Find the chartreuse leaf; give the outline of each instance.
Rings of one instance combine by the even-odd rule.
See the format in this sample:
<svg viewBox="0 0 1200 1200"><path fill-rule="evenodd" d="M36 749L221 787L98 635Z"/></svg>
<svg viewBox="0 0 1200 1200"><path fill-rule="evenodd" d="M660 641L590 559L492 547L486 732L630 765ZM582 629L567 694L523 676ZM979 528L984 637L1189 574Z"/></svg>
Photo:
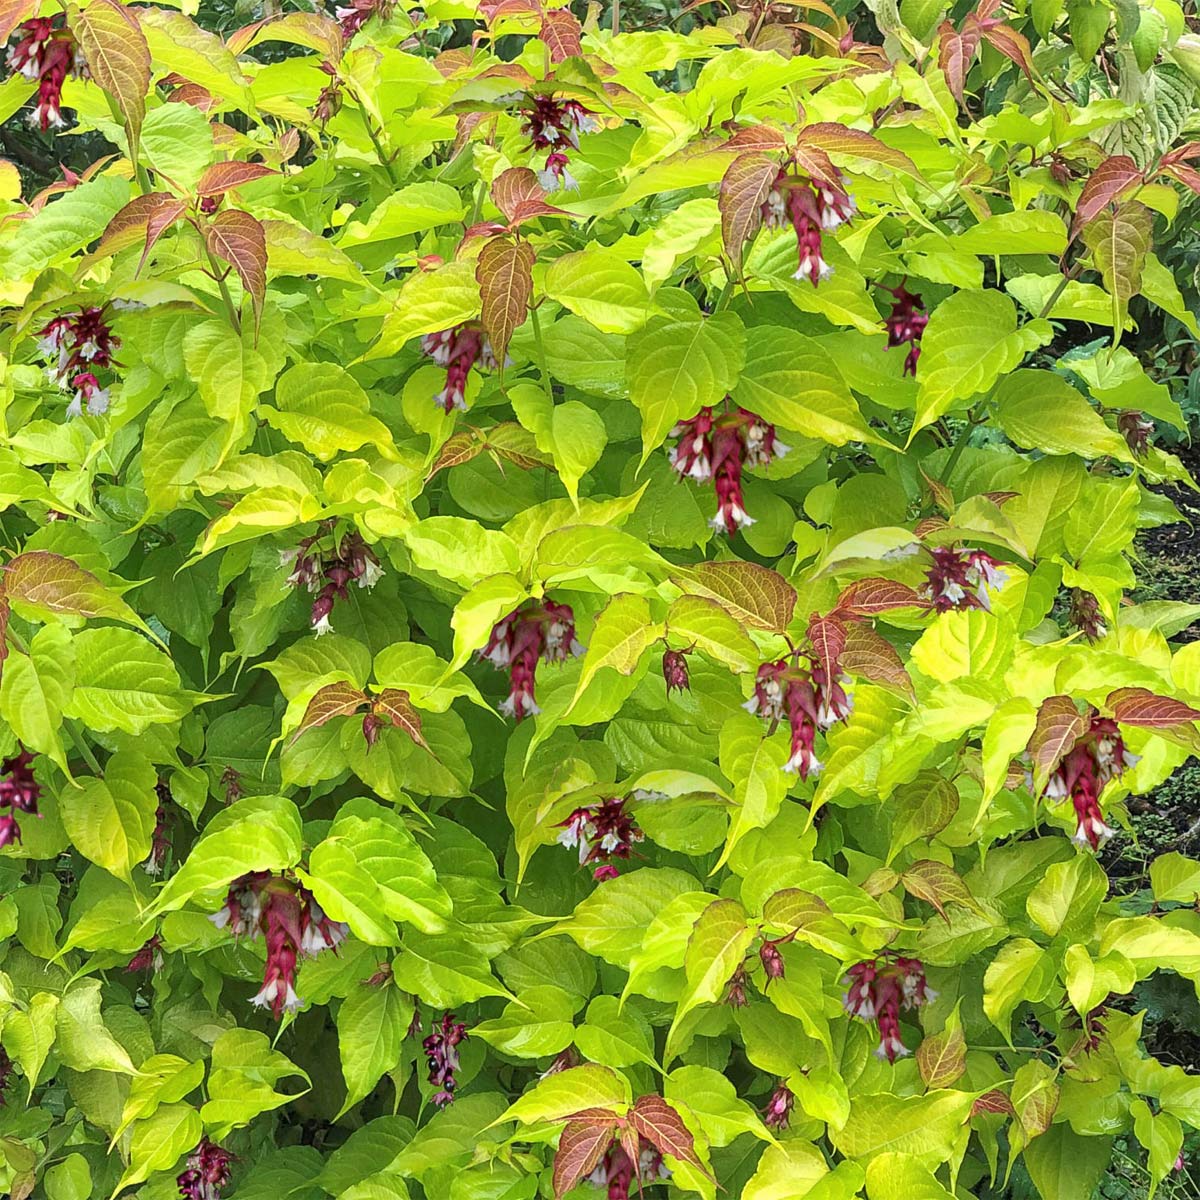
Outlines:
<svg viewBox="0 0 1200 1200"><path fill-rule="evenodd" d="M76 788L64 788L59 797L59 813L72 842L84 856L115 875L128 879L133 866L149 856L158 800L154 790L158 775L149 759L135 751L119 751L108 760L103 778L87 778Z"/></svg>
<svg viewBox="0 0 1200 1200"><path fill-rule="evenodd" d="M1017 328L1015 305L1006 296L994 291L962 291L952 294L933 311L922 339L918 399L912 434L991 387L998 377L1016 368L1025 355L1049 341L1053 333L1049 322L1038 317Z"/></svg>
<svg viewBox="0 0 1200 1200"><path fill-rule="evenodd" d="M613 598L596 620L583 662L574 696L567 711L571 710L600 670L610 667L623 675L629 675L634 671L646 650L663 635L663 626L653 620L647 601L638 595L620 595Z"/></svg>
<svg viewBox="0 0 1200 1200"><path fill-rule="evenodd" d="M724 850L717 865L723 865L743 837L752 830L766 827L775 818L788 788L790 777L782 770L789 756L788 737L781 731L769 737L762 723L750 714L736 713L728 718L721 731L720 744L720 762L723 773L735 782L733 798L736 808L732 816Z"/></svg>
<svg viewBox="0 0 1200 1200"><path fill-rule="evenodd" d="M553 1074L541 1080L503 1113L500 1121L518 1121L524 1124L560 1120L574 1113L590 1108L603 1108L619 1112L632 1101L632 1094L629 1084L623 1076L604 1066L584 1065Z"/></svg>
<svg viewBox="0 0 1200 1200"><path fill-rule="evenodd" d="M964 1091L942 1090L919 1096L902 1097L886 1093L858 1095L853 1101L849 1119L840 1130L830 1130L830 1138L836 1148L847 1157L868 1160L887 1152L910 1155L920 1163L931 1167L948 1160L972 1105L974 1095Z"/></svg>
<svg viewBox="0 0 1200 1200"><path fill-rule="evenodd" d="M860 1195L865 1178L862 1168L849 1161L840 1162L831 1172L824 1156L816 1146L800 1138L791 1138L775 1146L768 1146L760 1158L755 1172L742 1191L743 1200L782 1200L789 1196L810 1194L831 1200L849 1200Z"/></svg>
<svg viewBox="0 0 1200 1200"><path fill-rule="evenodd" d="M867 1194L870 1200L889 1200L893 1197L903 1196L907 1200L954 1200L954 1194L937 1181L932 1171L914 1156L904 1153L886 1152L871 1160L866 1171Z"/></svg>
<svg viewBox="0 0 1200 1200"><path fill-rule="evenodd" d="M347 1092L343 1113L366 1097L386 1072L394 1068L399 1061L403 1042L413 1015L413 1001L389 980L376 984L360 983L343 1001L337 1015L339 1055Z"/></svg>
<svg viewBox="0 0 1200 1200"><path fill-rule="evenodd" d="M145 1120L135 1122L130 1135L129 1164L113 1193L114 1197L126 1187L142 1182L156 1171L168 1171L176 1165L182 1157L196 1146L204 1130L200 1115L191 1105L177 1103L161 1105Z"/></svg>
<svg viewBox="0 0 1200 1200"><path fill-rule="evenodd" d="M109 1031L101 1015L101 980L92 978L77 983L63 995L55 1013L56 1025L55 1049L64 1064L78 1071L98 1070L133 1075L136 1069L126 1050Z"/></svg>
<svg viewBox="0 0 1200 1200"><path fill-rule="evenodd" d="M508 393L515 413L522 426L533 434L538 449L551 456L560 477L573 500L577 499L580 479L600 461L608 440L607 430L600 414L581 401L571 400L554 403L540 387L530 384L516 384Z"/></svg>
<svg viewBox="0 0 1200 1200"><path fill-rule="evenodd" d="M572 1018L577 1004L570 994L551 984L523 990L520 999L509 1003L499 1017L474 1025L470 1036L477 1036L505 1054L520 1058L543 1058L558 1054L572 1043L575 1033Z"/></svg>
<svg viewBox="0 0 1200 1200"><path fill-rule="evenodd" d="M1010 1039L1010 1023L1013 1012L1022 1002L1036 1002L1045 996L1054 980L1054 961L1044 949L1028 939L1019 938L1006 942L987 969L984 979L983 1007L986 1016L1000 1031L1006 1039Z"/></svg>
<svg viewBox="0 0 1200 1200"><path fill-rule="evenodd" d="M615 255L596 248L565 254L555 260L546 271L544 285L546 294L605 333L627 334L641 329L650 313L650 298L644 281L636 269Z"/></svg>
<svg viewBox="0 0 1200 1200"><path fill-rule="evenodd" d="M255 1116L282 1106L293 1097L274 1088L281 1079L299 1076L309 1083L307 1074L282 1053L273 1049L264 1033L233 1027L218 1037L212 1048L208 1086L208 1099L201 1109L201 1116L214 1137L224 1137L233 1129L249 1123ZM303 1094L304 1088L293 1095Z"/></svg>
<svg viewBox="0 0 1200 1200"><path fill-rule="evenodd" d="M10 653L4 662L0 683L0 713L24 746L49 756L66 772L67 766L60 733L63 708L68 702L74 681L75 659L71 634L62 626L46 625L31 640L30 654Z"/></svg>

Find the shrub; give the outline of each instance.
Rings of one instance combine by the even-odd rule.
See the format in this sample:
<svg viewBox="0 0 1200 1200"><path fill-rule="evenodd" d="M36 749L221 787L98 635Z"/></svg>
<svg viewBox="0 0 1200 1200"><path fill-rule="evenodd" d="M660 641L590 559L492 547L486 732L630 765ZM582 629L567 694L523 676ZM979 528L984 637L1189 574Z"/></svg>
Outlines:
<svg viewBox="0 0 1200 1200"><path fill-rule="evenodd" d="M115 152L23 202L15 169L1 164L4 391L0 854L2 1179L11 1195L493 1199L646 1189L746 1197L942 1197L1003 1190L1015 1164L1046 1200L1089 1200L1119 1150L1155 1186L1185 1180L1184 1130L1200 1126L1200 1076L1148 1054L1134 990L1159 971L1200 979L1200 863L1168 852L1148 866L1153 896L1114 894L1094 852L1129 826L1124 799L1156 788L1200 748L1200 650L1169 642L1199 611L1184 601L1128 602L1134 533L1176 515L1157 485L1193 483L1157 436L1183 416L1122 340L1132 318L1197 323L1153 246L1196 212L1200 143L1183 142L1194 41L1171 0L1137 10L1034 3L1027 18L987 3L940 25L937 6L880 6L878 46L818 5L802 26L764 8L693 28L616 34L537 3L293 12L217 37L177 10L94 0L51 16L19 1L3 8L12 71L0 104L109 139Z"/></svg>

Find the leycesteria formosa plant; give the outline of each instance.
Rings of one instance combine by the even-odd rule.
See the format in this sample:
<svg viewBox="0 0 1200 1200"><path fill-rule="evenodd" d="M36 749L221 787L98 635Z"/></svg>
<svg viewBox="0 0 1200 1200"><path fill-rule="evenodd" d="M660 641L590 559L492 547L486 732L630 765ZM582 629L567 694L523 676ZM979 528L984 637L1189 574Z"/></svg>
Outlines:
<svg viewBox="0 0 1200 1200"><path fill-rule="evenodd" d="M0 115L32 126L5 136L0 175L0 1193L19 1197L270 1198L895 1200L957 1196L1090 1200L1115 1170L1166 1200L1200 1195L1200 1065L1168 1019L1200 981L1200 861L1167 844L1160 788L1200 752L1200 661L1192 601L1144 588L1144 538L1188 505L1186 382L1200 334L1191 259L1200 194L1195 16L1175 1L961 6L688 5L638 28L641 10L551 4L268 6L243 28L192 4L8 0ZM39 191L28 167L43 160L69 164Z"/></svg>

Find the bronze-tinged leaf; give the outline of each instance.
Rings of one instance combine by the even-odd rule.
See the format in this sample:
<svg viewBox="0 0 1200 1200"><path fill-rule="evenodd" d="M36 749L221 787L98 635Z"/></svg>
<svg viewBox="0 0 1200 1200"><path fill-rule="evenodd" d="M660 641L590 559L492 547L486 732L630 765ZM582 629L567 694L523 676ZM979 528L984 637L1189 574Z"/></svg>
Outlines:
<svg viewBox="0 0 1200 1200"><path fill-rule="evenodd" d="M0 593L0 669L8 655L7 634L10 615L10 606L6 597Z"/></svg>
<svg viewBox="0 0 1200 1200"><path fill-rule="evenodd" d="M989 500L999 507L1018 497L1021 493L1012 491L989 491L980 494L985 498Z"/></svg>
<svg viewBox="0 0 1200 1200"><path fill-rule="evenodd" d="M4 568L0 586L7 601L23 602L50 612L91 617L107 617L145 629L144 623L124 600L111 591L101 580L69 558L44 550L35 550L16 555Z"/></svg>
<svg viewBox="0 0 1200 1200"><path fill-rule="evenodd" d="M782 133L774 127L764 123L760 123L749 127L740 129L726 142L716 148L722 151L735 151L740 154L753 153L760 153L769 155L782 153L787 147L786 139Z"/></svg>
<svg viewBox="0 0 1200 1200"><path fill-rule="evenodd" d="M554 1197L559 1200L595 1169L612 1141L617 1124L611 1112L604 1112L603 1119L572 1119L563 1129L554 1158L552 1181Z"/></svg>
<svg viewBox="0 0 1200 1200"><path fill-rule="evenodd" d="M961 1025L956 1025L937 1034L925 1037L918 1048L915 1056L919 1072L927 1090L936 1090L950 1087L965 1073L967 1048Z"/></svg>
<svg viewBox="0 0 1200 1200"><path fill-rule="evenodd" d="M1161 173L1168 175L1187 187L1195 193L1200 194L1200 171L1181 163L1177 163L1163 167Z"/></svg>
<svg viewBox="0 0 1200 1200"><path fill-rule="evenodd" d="M695 1151L693 1135L688 1130L677 1112L665 1099L655 1094L647 1094L638 1099L628 1115L629 1126L664 1154L691 1165L708 1175Z"/></svg>
<svg viewBox="0 0 1200 1200"><path fill-rule="evenodd" d="M236 56L262 41L282 41L311 49L327 61L336 64L342 59L345 40L339 23L326 14L319 12L292 12L279 16L266 18L236 31L226 39L227 48Z"/></svg>
<svg viewBox="0 0 1200 1200"><path fill-rule="evenodd" d="M526 167L514 167L506 170L496 177L491 188L492 200L508 220L511 226L539 216L571 216L565 211L546 202L546 193L533 170Z"/></svg>
<svg viewBox="0 0 1200 1200"><path fill-rule="evenodd" d="M812 614L807 629L807 636L812 648L811 661L822 668L826 681L835 682L842 672L840 660L847 643L847 629L845 624L835 613L824 617Z"/></svg>
<svg viewBox="0 0 1200 1200"><path fill-rule="evenodd" d="M961 107L965 106L964 97L966 77L978 46L980 35L977 24L960 33L947 21L940 26L938 32L938 64L946 79L948 87Z"/></svg>
<svg viewBox="0 0 1200 1200"><path fill-rule="evenodd" d="M984 39L996 50L1008 58L1029 78L1030 82L1034 82L1034 70L1029 42L1025 36L1007 24L985 25L982 31Z"/></svg>
<svg viewBox="0 0 1200 1200"><path fill-rule="evenodd" d="M167 99L167 103L186 103L206 114L216 106L217 101L209 91L200 85L188 82L184 82L175 88Z"/></svg>
<svg viewBox="0 0 1200 1200"><path fill-rule="evenodd" d="M267 256L265 231L261 223L248 213L233 208L217 213L204 228L206 245L212 254L233 266L252 301L256 328L260 319L265 296Z"/></svg>
<svg viewBox="0 0 1200 1200"><path fill-rule="evenodd" d="M68 25L80 44L92 79L114 99L124 121L131 158L136 162L151 76L151 55L144 35L132 13L115 0L92 0L85 9L79 9L74 4L68 5Z"/></svg>
<svg viewBox="0 0 1200 1200"><path fill-rule="evenodd" d="M279 174L274 169L258 163L232 161L212 164L203 173L197 185L197 194L202 197L218 196L229 190L265 176Z"/></svg>
<svg viewBox="0 0 1200 1200"><path fill-rule="evenodd" d="M143 243L143 252L136 271L141 270L156 241L184 212L186 203L165 192L154 192L135 197L110 220L91 259L112 255L132 245Z"/></svg>
<svg viewBox="0 0 1200 1200"><path fill-rule="evenodd" d="M773 570L753 563L731 560L730 561L701 563L691 568L677 568L673 580L686 592L718 601L735 620L750 627L783 634L791 620L797 600L797 592L782 576Z"/></svg>
<svg viewBox="0 0 1200 1200"><path fill-rule="evenodd" d="M551 63L556 65L567 58L581 55L582 26L568 7L543 12L540 37L549 50Z"/></svg>
<svg viewBox="0 0 1200 1200"><path fill-rule="evenodd" d="M1015 1102L1016 1116L1024 1133L1026 1143L1047 1132L1051 1124L1060 1099L1060 1090L1057 1083L1048 1077L1038 1081L1038 1085L1024 1097Z"/></svg>
<svg viewBox="0 0 1200 1200"><path fill-rule="evenodd" d="M452 435L441 447L437 457L431 467L427 479L444 469L463 464L471 460L483 452L486 443L472 431L462 431Z"/></svg>
<svg viewBox="0 0 1200 1200"><path fill-rule="evenodd" d="M1125 323L1129 300L1141 290L1143 268L1152 243L1152 218L1149 208L1133 201L1126 201L1099 213L1082 230L1082 239L1091 253L1094 267L1099 270L1112 300L1114 330L1119 334Z"/></svg>
<svg viewBox="0 0 1200 1200"><path fill-rule="evenodd" d="M762 223L762 207L780 170L779 163L758 153L747 153L741 155L730 164L721 181L718 199L724 248L736 271L740 272L746 243L756 234Z"/></svg>
<svg viewBox="0 0 1200 1200"><path fill-rule="evenodd" d="M534 435L516 422L509 421L498 424L484 434L486 449L492 454L525 470L530 470L540 467L553 468L553 460L551 456L538 449Z"/></svg>
<svg viewBox="0 0 1200 1200"><path fill-rule="evenodd" d="M1014 1111L1011 1103L1006 1094L996 1088L982 1094L972 1103L971 1116L987 1114L995 1114L1012 1115Z"/></svg>
<svg viewBox="0 0 1200 1200"><path fill-rule="evenodd" d="M793 154L794 160L798 168L816 182L835 188L842 186L840 173L823 149L800 142L794 149Z"/></svg>
<svg viewBox="0 0 1200 1200"><path fill-rule="evenodd" d="M960 796L953 782L934 770L923 770L911 781L896 788L891 805L892 825L891 847L887 859L889 863L898 853L915 840L931 838L948 826L956 814L960 804Z"/></svg>
<svg viewBox="0 0 1200 1200"><path fill-rule="evenodd" d="M1200 711L1175 698L1160 696L1142 687L1126 687L1110 692L1105 703L1119 723L1143 728L1159 729L1189 726L1200 718Z"/></svg>
<svg viewBox="0 0 1200 1200"><path fill-rule="evenodd" d="M492 350L497 362L503 365L512 333L525 322L533 289L532 272L536 253L529 243L498 238L488 242L479 255L475 275L480 287L482 323L490 341Z"/></svg>
<svg viewBox="0 0 1200 1200"><path fill-rule="evenodd" d="M936 515L931 515L920 520L914 527L914 534L918 539L923 539L932 533L948 528L949 522L943 517Z"/></svg>
<svg viewBox="0 0 1200 1200"><path fill-rule="evenodd" d="M861 889L874 899L893 890L901 880L898 873L889 867L884 866L876 869L861 882Z"/></svg>
<svg viewBox="0 0 1200 1200"><path fill-rule="evenodd" d="M821 150L834 157L845 156L872 162L899 170L918 178L921 174L912 159L905 153L888 145L869 132L851 128L832 122L819 122L803 127L798 134L798 141L801 145Z"/></svg>
<svg viewBox="0 0 1200 1200"><path fill-rule="evenodd" d="M305 733L326 723L334 718L353 715L370 699L363 691L348 682L340 681L322 686L310 700L300 724L289 740L288 745L292 745Z"/></svg>
<svg viewBox="0 0 1200 1200"><path fill-rule="evenodd" d="M894 691L909 699L914 697L913 685L902 660L894 647L870 626L856 622L846 627L846 644L841 657L842 670L853 677L866 680Z"/></svg>
<svg viewBox="0 0 1200 1200"><path fill-rule="evenodd" d="M966 885L952 868L943 863L932 860L920 860L908 867L899 877L905 888L911 895L932 905L942 918L949 923L945 910L945 904L954 903L972 910L978 910L978 905Z"/></svg>
<svg viewBox="0 0 1200 1200"><path fill-rule="evenodd" d="M904 608L924 609L929 607L928 603L919 596L915 589L904 583L880 577L871 577L855 581L842 592L834 611L853 617L870 617Z"/></svg>
<svg viewBox="0 0 1200 1200"><path fill-rule="evenodd" d="M830 916L831 910L827 902L817 895L795 888L787 888L777 892L767 899L763 907L763 919L772 925L790 929L801 929L814 922Z"/></svg>
<svg viewBox="0 0 1200 1200"><path fill-rule="evenodd" d="M1069 696L1057 695L1045 699L1040 705L1034 729L1026 748L1033 761L1033 788L1035 796L1040 796L1050 776L1087 728L1087 722Z"/></svg>
<svg viewBox="0 0 1200 1200"><path fill-rule="evenodd" d="M393 726L404 731L414 743L428 751L429 747L423 736L420 716L411 703L408 692L399 689L389 688L381 692L372 702L372 712L388 719Z"/></svg>
<svg viewBox="0 0 1200 1200"><path fill-rule="evenodd" d="M946 514L952 514L955 507L955 502L953 494L949 487L940 480L928 474L923 468L919 468L921 475L935 502Z"/></svg>
<svg viewBox="0 0 1200 1200"><path fill-rule="evenodd" d="M36 15L40 7L39 0L0 0L0 45L7 41L14 29L20 24Z"/></svg>
<svg viewBox="0 0 1200 1200"><path fill-rule="evenodd" d="M1070 239L1074 239L1082 229L1111 203L1118 200L1127 192L1144 182L1143 173L1129 157L1118 154L1103 161L1088 178L1077 202L1069 233Z"/></svg>

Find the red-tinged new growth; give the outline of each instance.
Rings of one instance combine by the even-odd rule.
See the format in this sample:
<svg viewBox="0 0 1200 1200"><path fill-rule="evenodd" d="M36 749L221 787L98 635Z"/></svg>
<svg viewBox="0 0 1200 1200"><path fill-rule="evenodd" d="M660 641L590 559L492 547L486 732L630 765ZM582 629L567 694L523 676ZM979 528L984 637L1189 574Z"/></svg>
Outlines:
<svg viewBox="0 0 1200 1200"><path fill-rule="evenodd" d="M1098 600L1092 593L1080 588L1072 588L1070 594L1070 601L1068 613L1068 620L1072 626L1082 632L1089 641L1094 642L1103 638L1109 633Z"/></svg>
<svg viewBox="0 0 1200 1200"><path fill-rule="evenodd" d="M161 780L156 786L155 790L158 803L155 812L155 825L153 830L150 854L141 867L148 874L155 877L161 875L171 844L168 834L169 824L169 808L172 798L169 786Z"/></svg>
<svg viewBox="0 0 1200 1200"><path fill-rule="evenodd" d="M798 250L798 267L793 276L796 280L808 278L815 286L833 273L833 269L822 257L822 235L849 221L857 212L856 202L846 189L844 177L839 175L836 184L815 181L804 175L792 174L786 168L780 170L762 206L762 222L769 228L780 228L790 225L796 233Z"/></svg>
<svg viewBox="0 0 1200 1200"><path fill-rule="evenodd" d="M908 344L910 348L904 362L903 373L915 376L920 353L920 342L929 318L923 307L920 295L908 292L902 283L896 287L887 289L894 298L892 309L885 322L888 335L887 348Z"/></svg>
<svg viewBox="0 0 1200 1200"><path fill-rule="evenodd" d="M919 960L901 957L887 957L861 962L851 967L843 981L849 987L842 1002L847 1013L866 1022L875 1022L881 1039L875 1055L891 1062L910 1053L900 1037L899 1015L901 1010L915 1009L936 999L937 993L927 986L923 964Z"/></svg>
<svg viewBox="0 0 1200 1200"><path fill-rule="evenodd" d="M341 109L344 101L342 81L337 77L336 67L328 62L322 62L319 69L331 78L331 82L320 91L313 109L313 118L324 127ZM358 10L342 10L352 12ZM345 31L345 23L342 30Z"/></svg>
<svg viewBox="0 0 1200 1200"><path fill-rule="evenodd" d="M842 685L847 676L839 673L832 679L827 679L824 665L816 663L806 670L782 659L761 665L757 674L754 693L742 707L768 721L787 721L791 734L791 754L783 769L804 779L821 771L823 765L814 752L815 733L828 731L835 724L848 718L852 710L852 701Z"/></svg>
<svg viewBox="0 0 1200 1200"><path fill-rule="evenodd" d="M371 16L378 15L381 20L388 20L394 8L394 0L352 0L351 5L335 7L335 12L344 37L348 41L358 32Z"/></svg>
<svg viewBox="0 0 1200 1200"><path fill-rule="evenodd" d="M689 669L685 652L669 649L664 652L662 666L663 675L668 695L672 690L685 691L690 690Z"/></svg>
<svg viewBox="0 0 1200 1200"><path fill-rule="evenodd" d="M600 124L594 113L577 100L556 98L548 95L518 95L523 134L527 135L530 151L549 150L544 169L537 172L537 178L544 191L576 190L579 184L568 169L570 161L567 148L579 150L579 135L599 131Z"/></svg>
<svg viewBox="0 0 1200 1200"><path fill-rule="evenodd" d="M1117 427L1132 453L1139 458L1145 457L1149 448L1149 438L1154 430L1154 425L1144 414L1136 410L1124 410L1117 417Z"/></svg>
<svg viewBox="0 0 1200 1200"><path fill-rule="evenodd" d="M705 407L693 417L677 424L671 431L671 436L677 439L670 452L672 465L680 475L701 482L712 479L718 507L710 523L714 529L731 534L755 522L745 510L742 488L743 467L764 467L774 459L784 457L791 449L776 437L775 427L742 407L715 417L713 408Z"/></svg>
<svg viewBox="0 0 1200 1200"><path fill-rule="evenodd" d="M628 1200L632 1186L636 1179L639 1193L645 1185L670 1178L670 1173L659 1150L647 1140L639 1137L637 1160L632 1159L620 1141L615 1141L597 1166L587 1177L587 1181L596 1187L606 1189L608 1200Z"/></svg>
<svg viewBox="0 0 1200 1200"><path fill-rule="evenodd" d="M458 1045L468 1037L465 1024L456 1021L453 1013L445 1012L440 1022L434 1026L433 1032L423 1040L422 1046L428 1061L428 1080L438 1089L431 1099L434 1104L441 1107L452 1102L457 1084L456 1073L460 1066Z"/></svg>
<svg viewBox="0 0 1200 1200"><path fill-rule="evenodd" d="M1136 764L1141 759L1127 750L1116 721L1093 713L1086 730L1059 763L1042 792L1044 798L1052 800L1071 800L1077 820L1077 828L1072 840L1079 846L1097 850L1116 832L1104 820L1098 799L1105 786Z"/></svg>
<svg viewBox="0 0 1200 1200"><path fill-rule="evenodd" d="M316 534L304 539L293 549L280 553L281 566L293 568L286 582L294 588L303 588L316 595L311 608L311 624L315 635L320 636L333 630L330 619L337 600L348 600L350 583L369 590L374 587L384 573L379 560L357 531L352 531L339 538L330 538L330 528L327 524Z"/></svg>
<svg viewBox="0 0 1200 1200"><path fill-rule="evenodd" d="M519 722L525 717L539 712L535 697L536 670L539 660L549 663L561 663L569 656L580 656L585 649L576 638L573 612L570 606L546 600L528 601L502 618L493 628L487 643L478 656L488 660L498 669L510 671L510 694L500 707L502 712Z"/></svg>
<svg viewBox="0 0 1200 1200"><path fill-rule="evenodd" d="M4 776L0 781L0 809L8 810L0 814L0 849L21 840L21 831L15 812L36 816L40 816L36 804L42 792L32 770L34 755L22 748L19 753L0 762L0 773Z"/></svg>
<svg viewBox="0 0 1200 1200"><path fill-rule="evenodd" d="M114 355L121 341L112 333L107 304L54 317L39 333L38 349L53 362L47 368L47 375L63 390L74 390L74 396L67 410L68 417L80 416L85 405L90 415L101 415L106 412L109 404L109 390L101 385L96 370L110 370L114 365Z"/></svg>
<svg viewBox="0 0 1200 1200"><path fill-rule="evenodd" d="M63 84L69 76L81 79L88 77L87 65L78 42L65 24L65 17L36 17L17 28L18 40L8 51L7 64L10 70L38 83L37 102L29 117L29 124L43 131L66 126L61 111L61 99Z"/></svg>
<svg viewBox="0 0 1200 1200"><path fill-rule="evenodd" d="M448 414L457 409L466 411L465 391L471 368L478 365L481 369L496 370L498 363L480 322L471 321L442 332L425 335L421 341L421 350L437 364L446 368L446 383L444 388L432 398Z"/></svg>
<svg viewBox="0 0 1200 1200"><path fill-rule="evenodd" d="M600 882L616 878L619 873L613 860L629 860L634 846L644 840L644 834L626 808L626 800L622 798L608 798L594 805L576 808L565 821L558 823L562 831L557 837L558 843L569 849L578 849L580 864L593 866L593 878Z"/></svg>
<svg viewBox="0 0 1200 1200"><path fill-rule="evenodd" d="M955 609L980 609L991 612L991 601L989 591L999 591L1008 578L999 561L982 551L947 547L935 547L928 551L933 561L927 570L925 581L918 590L918 594L927 601L940 613Z"/></svg>
<svg viewBox="0 0 1200 1200"><path fill-rule="evenodd" d="M783 978L785 974L785 963L778 947L781 943L792 940L792 935L779 939L764 939L759 949L759 956L764 972L767 984L774 979Z"/></svg>
<svg viewBox="0 0 1200 1200"><path fill-rule="evenodd" d="M764 1123L769 1129L782 1131L787 1129L790 1122L790 1117L795 1101L795 1095L787 1086L785 1082L780 1081L776 1086L763 1111L763 1117Z"/></svg>
<svg viewBox="0 0 1200 1200"><path fill-rule="evenodd" d="M229 928L235 938L257 939L260 933L265 937L267 954L263 985L252 1001L256 1006L270 1009L278 1019L286 1011L295 1011L303 1004L293 988L298 959L314 956L325 950L335 950L349 935L348 925L328 918L312 894L299 884L268 872L253 872L242 876L230 886L224 906L209 918L220 929Z"/></svg>
<svg viewBox="0 0 1200 1200"><path fill-rule="evenodd" d="M7 1103L6 1094L14 1072L14 1066L6 1050L0 1045L0 1108L5 1107Z"/></svg>
<svg viewBox="0 0 1200 1200"><path fill-rule="evenodd" d="M220 1200L221 1190L229 1184L232 1155L210 1141L206 1136L187 1159L185 1169L177 1178L177 1184L182 1200Z"/></svg>

